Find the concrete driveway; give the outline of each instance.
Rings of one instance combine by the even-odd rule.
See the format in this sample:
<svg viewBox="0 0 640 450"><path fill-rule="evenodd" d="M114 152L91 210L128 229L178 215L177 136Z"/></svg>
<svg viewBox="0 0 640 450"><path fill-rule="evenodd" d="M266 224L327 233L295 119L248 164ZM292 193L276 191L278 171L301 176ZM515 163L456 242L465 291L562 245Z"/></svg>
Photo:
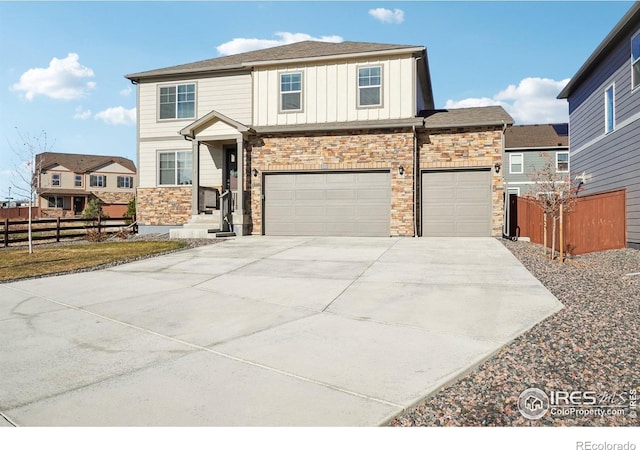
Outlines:
<svg viewBox="0 0 640 450"><path fill-rule="evenodd" d="M0 367L0 413L0 425L55 426L371 426L381 424L482 362L511 340L563 306L494 238L281 238L246 237L103 270L0 285Z"/></svg>

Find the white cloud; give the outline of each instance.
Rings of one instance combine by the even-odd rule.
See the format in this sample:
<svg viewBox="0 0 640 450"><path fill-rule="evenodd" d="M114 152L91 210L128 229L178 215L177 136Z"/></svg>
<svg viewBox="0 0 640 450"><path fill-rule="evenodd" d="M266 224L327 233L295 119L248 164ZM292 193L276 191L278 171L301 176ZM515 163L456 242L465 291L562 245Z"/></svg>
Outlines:
<svg viewBox="0 0 640 450"><path fill-rule="evenodd" d="M314 41L338 43L344 40L341 36L329 36L313 37L304 33L278 32L274 34L279 37L276 39L239 38L237 38L217 46L216 48L220 55L224 56L257 50L309 40Z"/></svg>
<svg viewBox="0 0 640 450"><path fill-rule="evenodd" d="M73 117L75 119L85 120L91 117L93 115L92 114L91 110L84 110L81 106L77 106L79 107L76 107L76 112Z"/></svg>
<svg viewBox="0 0 640 450"><path fill-rule="evenodd" d="M132 93L132 89L131 86L129 86L125 89L123 89L120 91L120 95L125 97L130 95Z"/></svg>
<svg viewBox="0 0 640 450"><path fill-rule="evenodd" d="M457 101L448 99L445 107L449 109L467 107L501 105L512 116L517 124L532 124L568 122L568 105L566 100L560 100L555 98L568 82L569 78L558 81L546 78L529 77L521 80L518 86L510 85L496 94L491 98L469 98Z"/></svg>
<svg viewBox="0 0 640 450"><path fill-rule="evenodd" d="M376 19L384 23L392 23L399 24L404 21L404 11L396 8L392 11L388 9L382 8L378 8L369 10L369 14Z"/></svg>
<svg viewBox="0 0 640 450"><path fill-rule="evenodd" d="M134 125L136 122L136 108L127 109L121 106L116 107L112 107L100 112L96 113L94 117L96 119L103 120L105 123L113 125Z"/></svg>
<svg viewBox="0 0 640 450"><path fill-rule="evenodd" d="M66 58L60 59L53 57L47 68L33 68L28 70L21 75L19 82L12 86L13 91L23 91L27 100L32 101L36 95L43 95L55 99L67 100L80 98L86 95L88 91L95 88L96 83L85 79L94 77L93 70L79 63L79 55L75 53L69 53Z"/></svg>

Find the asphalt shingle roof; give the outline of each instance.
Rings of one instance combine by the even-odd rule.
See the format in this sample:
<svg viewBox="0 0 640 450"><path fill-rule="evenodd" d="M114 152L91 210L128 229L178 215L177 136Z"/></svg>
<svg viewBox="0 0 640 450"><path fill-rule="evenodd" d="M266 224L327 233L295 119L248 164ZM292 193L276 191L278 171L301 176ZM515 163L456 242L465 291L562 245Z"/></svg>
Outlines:
<svg viewBox="0 0 640 450"><path fill-rule="evenodd" d="M301 42L227 56L214 58L196 62L152 70L126 75L127 79L138 80L142 78L162 76L193 72L205 72L230 69L240 69L253 62L264 61L274 61L304 58L311 58L383 51L408 49L425 49L420 46L354 42L348 42L335 43L312 41Z"/></svg>
<svg viewBox="0 0 640 450"><path fill-rule="evenodd" d="M568 147L568 123L562 123L560 124L520 125L508 128L505 133L505 148L530 148L553 147Z"/></svg>
<svg viewBox="0 0 640 450"><path fill-rule="evenodd" d="M80 154L75 154L51 152L45 152L40 154L36 155L36 166L45 169L55 165L60 165L75 173L85 173L105 165L112 163L117 163L130 170L136 172L135 164L130 160L124 157Z"/></svg>

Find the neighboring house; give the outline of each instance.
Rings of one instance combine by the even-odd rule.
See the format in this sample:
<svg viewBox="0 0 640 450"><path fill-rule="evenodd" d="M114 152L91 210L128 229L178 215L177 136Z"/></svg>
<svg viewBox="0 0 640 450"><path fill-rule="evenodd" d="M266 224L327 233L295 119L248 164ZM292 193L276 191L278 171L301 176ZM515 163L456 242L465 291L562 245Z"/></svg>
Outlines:
<svg viewBox="0 0 640 450"><path fill-rule="evenodd" d="M620 189L626 189L627 246L640 248L640 118L640 3L635 3L582 66L558 96L569 101L570 147L572 171L580 175L584 184L582 193L589 194Z"/></svg>
<svg viewBox="0 0 640 450"><path fill-rule="evenodd" d="M140 182L137 192L137 210L140 233L171 230L171 236L206 235L211 228L225 229L228 220L237 234L378 236L449 235L501 235L503 191L502 175L495 171L502 158L502 133L514 120L500 107L435 110L425 47L351 42L329 43L309 41L127 75L138 88L138 159Z"/></svg>
<svg viewBox="0 0 640 450"><path fill-rule="evenodd" d="M568 138L568 123L560 124L520 125L509 127L505 133L505 150L503 164L506 193L522 196L529 195L535 195L537 191L533 177L535 172L541 170L549 157L559 178L569 174L570 168Z"/></svg>
<svg viewBox="0 0 640 450"><path fill-rule="evenodd" d="M104 212L111 218L121 218L127 210L127 203L135 197L135 189L137 185L136 165L131 160L121 157L47 152L36 155L38 207L40 205L41 216L58 217L73 217L81 214L90 200L95 197L100 200Z"/></svg>

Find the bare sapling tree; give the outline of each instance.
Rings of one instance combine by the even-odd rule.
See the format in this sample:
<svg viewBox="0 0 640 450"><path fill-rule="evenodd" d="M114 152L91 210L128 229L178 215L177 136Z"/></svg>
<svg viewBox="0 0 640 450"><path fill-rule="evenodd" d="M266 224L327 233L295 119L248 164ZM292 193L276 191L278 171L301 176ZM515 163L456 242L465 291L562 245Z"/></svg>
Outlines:
<svg viewBox="0 0 640 450"><path fill-rule="evenodd" d="M33 253L32 219L33 217L32 210L34 199L34 195L37 190L40 174L42 167L37 166L41 164L36 155L52 150L53 144L49 145L46 132L42 131L37 135L32 135L27 133L23 133L16 127L16 131L18 135L18 141L14 144L9 143L10 147L14 154L15 163L12 180L12 184L15 190L23 196L29 198L28 231L28 241L29 253Z"/></svg>
<svg viewBox="0 0 640 450"><path fill-rule="evenodd" d="M564 216L572 211L576 202L578 184L568 171L559 171L554 157L542 151L539 155L544 158L545 162L542 168L533 172L530 180L534 182L535 190L529 196L539 203L544 215L544 251L546 256L547 240L547 219L552 220L552 238L550 260L555 259L556 236L556 225L560 222L560 247L561 263L563 258L563 226Z"/></svg>

